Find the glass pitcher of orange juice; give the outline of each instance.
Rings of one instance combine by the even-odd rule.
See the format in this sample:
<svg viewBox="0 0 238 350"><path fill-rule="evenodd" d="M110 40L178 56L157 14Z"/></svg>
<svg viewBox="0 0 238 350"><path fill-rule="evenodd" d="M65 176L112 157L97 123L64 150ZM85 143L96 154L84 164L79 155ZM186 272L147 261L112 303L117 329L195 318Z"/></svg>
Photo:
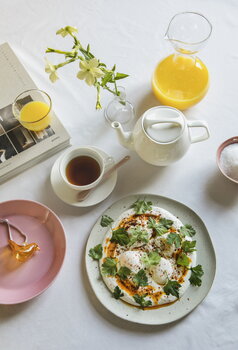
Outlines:
<svg viewBox="0 0 238 350"><path fill-rule="evenodd" d="M184 12L174 16L170 22L164 39L169 40L176 52L161 61L157 66L153 74L152 81L152 89L155 95L162 104L174 107L183 110L192 106L199 102L207 93L209 85L209 73L206 66L196 55L210 37L212 30L212 25L203 15L192 12Z"/></svg>

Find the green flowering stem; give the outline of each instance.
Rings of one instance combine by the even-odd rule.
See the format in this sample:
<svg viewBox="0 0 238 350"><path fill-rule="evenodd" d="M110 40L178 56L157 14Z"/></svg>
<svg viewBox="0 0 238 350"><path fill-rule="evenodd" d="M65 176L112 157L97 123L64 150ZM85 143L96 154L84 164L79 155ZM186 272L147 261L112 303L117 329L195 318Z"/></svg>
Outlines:
<svg viewBox="0 0 238 350"><path fill-rule="evenodd" d="M69 60L61 63L57 65L55 65L55 69L61 68L62 67L66 65L75 61L75 58L73 58Z"/></svg>
<svg viewBox="0 0 238 350"><path fill-rule="evenodd" d="M97 93L97 98L96 107L97 111L98 109L102 109L102 107L100 101L100 84L96 83Z"/></svg>
<svg viewBox="0 0 238 350"><path fill-rule="evenodd" d="M48 53L55 53L67 55L71 54L73 52L66 51L56 50L58 49L47 48L45 52Z"/></svg>
<svg viewBox="0 0 238 350"><path fill-rule="evenodd" d="M65 61L55 65L46 60L46 65L45 70L49 75L50 80L54 82L59 79L57 72L57 69L61 68L66 65L73 62L78 61L79 63L80 70L77 74L77 79L84 80L90 86L94 86L97 90L96 105L96 109L100 109L102 108L100 100L100 96L101 88L106 90L116 96L120 96L117 86L117 80L126 78L129 75L121 73L115 73L116 66L114 65L112 69L107 69L106 64L95 58L90 49L89 43L85 49L80 42L75 33L79 32L76 27L68 26L60 29L56 33L63 37L70 36L73 38L74 44L71 51L67 51L50 48L46 48L46 53L54 53L62 55L65 55ZM110 84L114 85L112 88Z"/></svg>

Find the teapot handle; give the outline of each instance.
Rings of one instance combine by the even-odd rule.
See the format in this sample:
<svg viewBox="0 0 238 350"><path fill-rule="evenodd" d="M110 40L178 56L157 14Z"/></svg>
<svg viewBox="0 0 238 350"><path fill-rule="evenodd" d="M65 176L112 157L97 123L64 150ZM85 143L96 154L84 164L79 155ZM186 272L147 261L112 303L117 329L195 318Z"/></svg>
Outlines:
<svg viewBox="0 0 238 350"><path fill-rule="evenodd" d="M207 123L205 121L195 120L193 121L187 121L188 128L189 127L200 127L205 128L205 131L202 135L191 137L191 143L194 143L203 141L209 138L210 136L210 132Z"/></svg>

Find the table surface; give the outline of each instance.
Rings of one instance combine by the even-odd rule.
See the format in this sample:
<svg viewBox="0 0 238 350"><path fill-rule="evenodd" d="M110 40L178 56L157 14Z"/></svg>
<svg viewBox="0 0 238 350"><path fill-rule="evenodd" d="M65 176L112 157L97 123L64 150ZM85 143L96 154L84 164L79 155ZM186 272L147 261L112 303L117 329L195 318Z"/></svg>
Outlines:
<svg viewBox="0 0 238 350"><path fill-rule="evenodd" d="M237 231L238 187L220 174L216 164L216 149L226 139L237 135L238 119L237 77L238 73L238 47L236 39L238 35L238 3L234 0L198 0L191 2L184 0L119 1L71 0L64 2L57 0L45 1L1 1L0 22L0 43L9 42L38 86L49 93L52 98L55 111L71 135L73 145L92 145L102 148L117 160L128 153L132 160L119 171L117 184L112 194L98 205L88 208L76 208L65 204L56 197L52 190L49 178L51 168L59 154L35 166L0 186L0 200L21 199L36 200L50 207L61 219L67 236L67 254L62 270L54 283L45 293L31 301L13 306L0 306L0 350L64 349L138 349L151 348L176 349L178 344L181 349L238 349L238 302L237 295L238 283L237 274L238 256L237 252L238 236ZM212 288L206 299L190 314L182 320L165 326L147 326L134 324L121 320L106 310L97 300L88 283L84 263L85 244L96 219L109 206L120 198L132 193L153 193L173 198L192 208L205 221L213 241L217 258L217 274ZM52 85L44 71L44 51L46 47L65 47L72 45L69 38L63 39L55 36L56 30L66 25L78 26L81 42L90 44L94 53L109 65L116 63L119 71L127 73L131 76L123 82L129 99L135 107L138 117L147 109L158 104L150 89L151 75L157 62L172 51L170 45L162 39L168 23L174 14L183 11L197 11L207 16L213 25L213 33L207 45L200 53L201 59L205 61L211 74L211 85L207 97L196 106L185 112L187 118L207 120L212 135L208 141L193 145L183 159L171 166L160 168L145 163L136 154L125 149L117 142L114 132L104 121L103 111L94 111L95 91L74 77L79 69L72 65L60 71L60 80ZM112 97L103 93L102 102L105 106ZM57 62L58 57L54 56L53 61Z"/></svg>

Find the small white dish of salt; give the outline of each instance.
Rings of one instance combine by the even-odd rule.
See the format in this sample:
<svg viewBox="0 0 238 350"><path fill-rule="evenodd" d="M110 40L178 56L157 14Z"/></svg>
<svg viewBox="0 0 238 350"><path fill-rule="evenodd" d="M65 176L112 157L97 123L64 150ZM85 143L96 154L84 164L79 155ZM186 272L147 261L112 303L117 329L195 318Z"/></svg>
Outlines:
<svg viewBox="0 0 238 350"><path fill-rule="evenodd" d="M217 151L217 161L219 168L223 174L225 176L232 181L236 183L238 183L238 136L229 139L222 143L219 147Z"/></svg>

